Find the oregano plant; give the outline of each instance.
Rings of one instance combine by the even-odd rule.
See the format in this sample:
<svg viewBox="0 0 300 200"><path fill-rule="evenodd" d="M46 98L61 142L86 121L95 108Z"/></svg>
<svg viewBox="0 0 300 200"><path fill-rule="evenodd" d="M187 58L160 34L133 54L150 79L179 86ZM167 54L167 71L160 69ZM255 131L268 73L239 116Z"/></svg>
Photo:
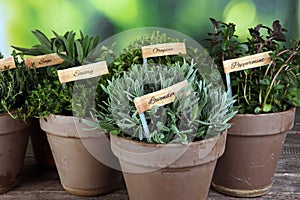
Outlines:
<svg viewBox="0 0 300 200"><path fill-rule="evenodd" d="M120 75L125 71L130 71L132 66L135 64L139 65L143 64L142 51L142 47L150 45L162 44L167 43L177 43L181 42L186 43L186 54L170 55L155 57L147 58L147 63L152 64L157 64L166 66L171 67L177 62L183 64L184 61L188 63L192 63L193 62L196 68L201 68L202 76L205 76L205 78L210 80L214 85L218 87L224 83L219 82L222 81L220 74L216 66L212 61L210 55L203 49L196 45L195 44L191 45L191 41L185 41L189 39L184 39L176 37L176 34L172 34L160 31L154 31L148 34L138 37L129 43L125 48L120 51L117 49L118 45L117 43L114 43L110 46L106 46L100 45L92 52L90 54L87 60L90 58L93 60L95 56L100 54L107 59L109 64L108 68L110 73L106 75L100 77L99 85L107 86L107 79L110 80L114 77ZM102 91L101 87L98 87L97 96L98 94L98 101L106 101L107 95ZM101 110L97 103L97 110Z"/></svg>

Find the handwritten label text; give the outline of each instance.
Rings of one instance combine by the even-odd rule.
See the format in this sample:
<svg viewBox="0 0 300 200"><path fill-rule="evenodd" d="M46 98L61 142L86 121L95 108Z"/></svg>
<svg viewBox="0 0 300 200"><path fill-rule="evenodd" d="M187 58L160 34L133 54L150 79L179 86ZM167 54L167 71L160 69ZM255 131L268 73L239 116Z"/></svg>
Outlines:
<svg viewBox="0 0 300 200"><path fill-rule="evenodd" d="M270 51L268 52L266 52L243 57L229 60L227 60L223 62L224 72L227 74L231 72L243 70L258 67L263 66L271 63Z"/></svg>
<svg viewBox="0 0 300 200"><path fill-rule="evenodd" d="M84 71L76 70L73 75L73 76L77 77L76 76L86 75L87 74L91 74L89 75L93 74L93 70L88 70Z"/></svg>
<svg viewBox="0 0 300 200"><path fill-rule="evenodd" d="M63 63L64 61L58 54L54 53L50 54L48 54L36 56L28 58L25 59L25 63L29 68L36 67L34 68L39 68L44 67L51 66ZM63 52L61 52L61 54L66 54Z"/></svg>
<svg viewBox="0 0 300 200"><path fill-rule="evenodd" d="M164 53L168 51L173 51L173 48L154 48L153 51L153 53Z"/></svg>
<svg viewBox="0 0 300 200"><path fill-rule="evenodd" d="M103 75L109 73L108 70L107 66L106 61L99 61L101 62L93 63L76 67L68 68L69 69L59 70L57 71L60 82L63 83L79 80L87 79Z"/></svg>
<svg viewBox="0 0 300 200"><path fill-rule="evenodd" d="M261 59L251 60L243 63L241 62L233 62L231 65L231 69L235 69L236 67L241 68L248 67L246 66L252 65L258 63L260 63L264 62L265 58L259 58Z"/></svg>
<svg viewBox="0 0 300 200"><path fill-rule="evenodd" d="M154 97L151 97L148 103L149 104L154 104L162 100L169 98L173 96L175 96L175 92L169 92L171 93L167 93L166 95L158 97L152 96Z"/></svg>
<svg viewBox="0 0 300 200"><path fill-rule="evenodd" d="M174 101L175 97L179 90L183 88L184 87L188 86L188 82L186 80L181 82L180 82L171 86L155 92L144 95L145 96L138 97L134 99L134 103L137 109L138 113L141 113L151 109L154 105L161 106L165 105ZM188 95L189 93L189 89L185 94Z"/></svg>
<svg viewBox="0 0 300 200"><path fill-rule="evenodd" d="M47 64L51 63L51 59L47 59L43 58L39 61L39 64Z"/></svg>
<svg viewBox="0 0 300 200"><path fill-rule="evenodd" d="M142 57L145 58L161 56L171 55L186 54L186 50L185 43L163 43L165 44L160 44L144 46L142 48Z"/></svg>

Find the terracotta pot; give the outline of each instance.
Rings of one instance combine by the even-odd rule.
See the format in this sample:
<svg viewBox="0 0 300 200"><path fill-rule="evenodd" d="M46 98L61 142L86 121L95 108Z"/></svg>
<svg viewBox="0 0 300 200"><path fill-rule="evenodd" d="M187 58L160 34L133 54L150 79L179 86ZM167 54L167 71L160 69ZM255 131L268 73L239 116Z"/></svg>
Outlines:
<svg viewBox="0 0 300 200"><path fill-rule="evenodd" d="M225 146L226 134L225 132L218 137L192 143L187 145L177 144L169 144L165 145L159 144L148 144L135 141L116 136L111 136L111 144L113 152L119 159L125 180L130 199L133 200L165 200L169 199L176 200L180 200L184 199L193 200L206 199L217 159L223 154Z"/></svg>
<svg viewBox="0 0 300 200"><path fill-rule="evenodd" d="M253 115L255 114L238 114L231 120L232 126L228 131L228 135L226 145L226 149L224 154L218 161L212 183L214 189L222 193L233 196L242 197L251 197L260 196L266 194L271 187L274 174L287 131L293 127L295 112L295 107L287 111L276 113Z"/></svg>
<svg viewBox="0 0 300 200"><path fill-rule="evenodd" d="M110 148L110 142L105 134L97 134L97 131L84 131L85 126L79 118L69 116L53 115L49 115L46 119L47 121L40 119L41 128L46 131L48 140L53 154L62 186L68 192L75 195L84 196L96 196L111 192L118 188L121 184L122 174L118 171L103 164L90 153L87 148L91 147L93 151L98 153L105 152L107 156L114 157Z"/></svg>
<svg viewBox="0 0 300 200"><path fill-rule="evenodd" d="M16 186L19 180L24 161L25 156L28 142L29 134L29 129L28 131L29 124L24 123L22 120L16 120L6 113L4 114L0 114L0 193L2 193L12 189Z"/></svg>
<svg viewBox="0 0 300 200"><path fill-rule="evenodd" d="M54 160L47 137L46 133L40 128L39 119L33 118L32 118L32 123L30 127L30 135L33 153L36 161L39 165L47 167L55 167L55 164Z"/></svg>

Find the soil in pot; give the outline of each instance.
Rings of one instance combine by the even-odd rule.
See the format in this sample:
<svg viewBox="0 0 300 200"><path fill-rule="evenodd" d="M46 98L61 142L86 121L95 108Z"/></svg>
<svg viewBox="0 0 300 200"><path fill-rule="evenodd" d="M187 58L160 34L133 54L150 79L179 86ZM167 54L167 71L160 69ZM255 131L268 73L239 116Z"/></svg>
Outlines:
<svg viewBox="0 0 300 200"><path fill-rule="evenodd" d="M225 154L218 160L212 183L214 189L224 194L239 197L252 197L264 195L268 192L272 185L272 181L280 154L286 135L287 131L293 127L294 121L295 109L293 108L288 111L276 113L254 115L252 114L238 114L231 120L232 126L228 131Z"/></svg>
<svg viewBox="0 0 300 200"><path fill-rule="evenodd" d="M54 160L50 147L47 137L46 133L40 128L39 119L34 118L30 120L32 120L32 123L30 127L30 137L33 151L34 157L38 165L39 164L40 166L49 167L55 167L55 163Z"/></svg>
<svg viewBox="0 0 300 200"><path fill-rule="evenodd" d="M119 159L125 180L126 186L131 200L164 200L168 199L177 200L187 199L192 200L206 199L208 194L210 184L217 159L223 154L225 146L226 134L225 132L218 137L192 143L187 145L177 144L170 144L166 145L156 144L147 144L116 136L111 136L112 151Z"/></svg>
<svg viewBox="0 0 300 200"><path fill-rule="evenodd" d="M23 165L27 147L29 135L29 124L24 123L22 120L16 120L6 113L0 115L0 175L0 193L5 192L14 188L18 183Z"/></svg>
<svg viewBox="0 0 300 200"><path fill-rule="evenodd" d="M96 196L112 192L120 186L122 178L122 174L118 171L104 164L95 157L95 152L99 154L104 153L110 159L116 159L113 155L110 148L110 142L105 134L98 134L97 131L83 131L86 127L79 118L69 116L53 115L49 115L46 122L44 119L40 119L41 128L46 131L48 140L50 145L62 185L65 190L72 194L82 196ZM89 149L93 149L93 154L90 153Z"/></svg>

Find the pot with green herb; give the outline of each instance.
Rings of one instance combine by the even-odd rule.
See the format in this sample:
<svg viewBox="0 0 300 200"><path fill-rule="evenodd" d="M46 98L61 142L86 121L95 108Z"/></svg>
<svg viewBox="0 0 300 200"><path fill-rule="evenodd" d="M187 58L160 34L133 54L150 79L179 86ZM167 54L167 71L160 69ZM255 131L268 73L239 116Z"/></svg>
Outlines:
<svg viewBox="0 0 300 200"><path fill-rule="evenodd" d="M26 100L26 106L28 110L27 117L31 118L32 124L30 127L30 136L32 148L35 160L40 165L46 167L55 167L55 163L53 157L47 138L46 133L40 128L39 121L40 116L46 116L40 113L45 108L35 103L37 100L31 102L35 91L43 85L45 80L55 81L56 80L52 78L51 73L50 66L42 68L36 69L37 63L28 63L28 66L34 69L37 75L35 79L30 81L34 84L34 90L30 93L31 98ZM11 46L20 54L33 56L48 55L46 54L59 53L60 47L59 49L56 45L51 45L46 35L39 30L33 30L32 33L35 37L41 44L36 45L31 48L24 48L15 46ZM57 39L51 38L53 44L54 44ZM51 60L47 58L47 63L51 62ZM42 58L39 62L46 59ZM38 95L35 96L38 98ZM39 103L42 104L42 102Z"/></svg>
<svg viewBox="0 0 300 200"><path fill-rule="evenodd" d="M226 130L230 125L226 122L231 119L235 113L229 106L234 102L222 89L205 83L202 79L200 74L193 65L176 63L168 67L156 64L142 65L133 65L128 73L124 73L119 77L115 77L108 82L108 86L103 88L109 96L107 104L102 108L106 112L97 112L95 126L105 129L111 133L111 143L112 151L119 159L129 195L131 200L174 199L206 199L216 161L222 154L225 148ZM144 117L146 124L142 123ZM139 105L145 103L145 107Z"/></svg>
<svg viewBox="0 0 300 200"><path fill-rule="evenodd" d="M0 193L2 193L12 189L18 184L20 177L23 165L29 137L29 122L25 122L22 118L24 113L24 106L25 104L24 99L26 98L27 92L30 86L30 78L32 75L29 69L25 66L24 61L13 52L13 56L8 58L3 58L0 53L0 102L1 100L0 109L0 178Z"/></svg>
<svg viewBox="0 0 300 200"><path fill-rule="evenodd" d="M228 135L225 153L218 161L212 182L212 186L218 191L225 194L241 197L247 197L260 196L267 193L271 187L273 178L282 147L288 130L292 128L294 123L295 106L299 105L300 100L299 93L300 83L299 64L300 56L299 52L300 46L300 42L291 40L288 46L283 44L286 40L285 32L278 20L274 21L271 28L260 24L253 28L249 28L250 36L246 42L240 42L235 34L235 24L231 23L227 24L223 22L211 19L215 32L211 34L210 42L212 56L222 69L224 64L225 72L228 63L228 69L233 71L225 74L228 87L237 98L236 105L239 106L239 113L230 121L233 125L228 131Z"/></svg>
<svg viewBox="0 0 300 200"><path fill-rule="evenodd" d="M41 43L28 49L24 48L16 48L24 54L29 55L37 55L49 53L57 53L64 59L63 63L56 66L50 66L39 69L44 71L45 77L37 83L35 89L31 90L25 104L27 108L29 116L33 116L40 119L40 123L41 127L46 133L62 185L65 190L72 194L83 196L98 196L113 191L119 187L121 182L122 174L116 170L104 164L95 157L86 147L86 143L94 147L94 151L98 154L113 155L110 148L110 144L106 134L98 134L98 131L86 130L82 123L82 119L88 111L89 97L94 90L93 81L88 80L81 82L69 82L61 83L58 76L58 71L61 70L71 69L75 67L82 67L85 63L85 59L95 48L99 44L100 36L96 37L85 35L81 32L78 39L75 32L71 31L61 35L53 32L55 36L49 39L41 31L36 31L35 35ZM78 94L74 97L74 91ZM86 84L91 84L89 88ZM101 59L99 54L97 58Z"/></svg>
<svg viewBox="0 0 300 200"><path fill-rule="evenodd" d="M212 61L210 56L202 46L197 42L182 33L168 29L153 27L145 27L147 28L134 29L120 33L108 39L99 45L97 47L89 56L93 58L97 54L101 53L105 51L108 52L112 51L117 53L113 54L108 62L110 74L105 77L105 79L102 79L101 84L105 85L107 84L105 80L120 74L124 71L130 71L132 64L143 64L145 60L143 58L143 47L158 45L185 43L186 53L167 54L160 56L147 57L147 63L152 64L160 64L168 66L172 66L176 62L183 64L184 59L189 64L193 59L196 66L201 66L201 72L203 76L214 84L222 84L220 74ZM102 99L105 100L106 96Z"/></svg>

